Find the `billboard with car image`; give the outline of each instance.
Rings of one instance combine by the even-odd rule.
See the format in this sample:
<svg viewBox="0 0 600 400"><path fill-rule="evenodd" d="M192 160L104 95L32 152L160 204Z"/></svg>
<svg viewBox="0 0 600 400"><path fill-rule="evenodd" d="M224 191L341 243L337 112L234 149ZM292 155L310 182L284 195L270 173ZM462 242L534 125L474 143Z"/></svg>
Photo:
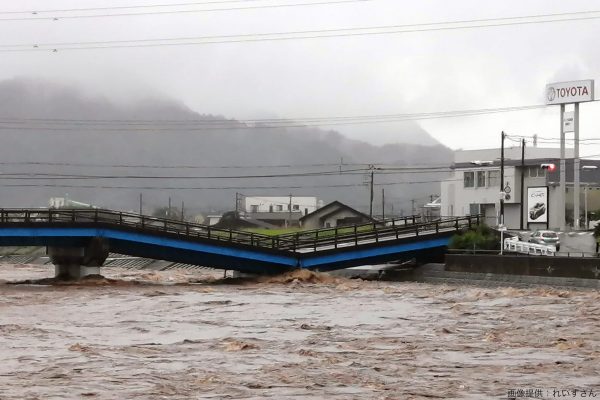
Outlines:
<svg viewBox="0 0 600 400"><path fill-rule="evenodd" d="M529 187L527 190L527 205L528 223L548 223L548 189L547 185L542 187Z"/></svg>

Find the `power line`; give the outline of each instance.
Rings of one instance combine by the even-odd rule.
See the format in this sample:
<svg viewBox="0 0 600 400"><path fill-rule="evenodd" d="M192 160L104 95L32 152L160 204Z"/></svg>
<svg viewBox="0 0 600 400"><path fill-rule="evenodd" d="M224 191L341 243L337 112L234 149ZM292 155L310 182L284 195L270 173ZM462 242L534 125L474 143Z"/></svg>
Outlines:
<svg viewBox="0 0 600 400"><path fill-rule="evenodd" d="M255 179L301 177L315 177L338 176L363 175L371 170L367 168L350 170L309 172L280 174L225 176L188 176L184 175L172 176L136 175L95 175L75 174L43 173L36 172L24 173L4 173L0 176L0 180L92 180L115 179L156 179L154 180L167 179L171 180L180 179L192 180L213 179ZM385 171L377 171L377 175L419 174L426 174L451 172L455 171L449 167L437 168L422 168L418 170L412 169Z"/></svg>
<svg viewBox="0 0 600 400"><path fill-rule="evenodd" d="M181 10L148 11L136 12L123 12L106 14L70 15L39 16L42 13L46 14L53 13L63 13L69 11L52 11L34 12L38 16L30 17L20 17L0 18L0 22L5 21L15 21L48 20L56 21L70 19L83 19L96 18L117 17L136 16L159 15L182 14L210 12L250 10L296 7L327 5L337 5L349 3L372 1L373 0L330 0L326 1L320 1L305 3L276 4L243 6L220 8ZM80 9L80 11L88 11L97 9ZM131 8L129 7L116 7L115 9ZM103 8L106 10L111 8Z"/></svg>
<svg viewBox="0 0 600 400"><path fill-rule="evenodd" d="M314 185L265 186L222 186L218 187L210 186L205 186L193 187L187 186L183 187L155 186L127 186L105 185L83 185L61 184L3 184L2 187L25 188L48 187L53 188L98 189L119 189L142 190L238 190L294 189L325 188L340 188L367 187L368 185L364 183L359 183L355 184ZM446 180L435 180L413 181L396 182L376 183L375 186L409 185L448 182L462 182L464 179L450 179Z"/></svg>
<svg viewBox="0 0 600 400"><path fill-rule="evenodd" d="M148 175L96 175L74 174L38 173L8 173L0 175L0 179L5 180L21 179L25 180L32 179L43 179L47 180L60 179L68 180L75 179L91 179L95 180L106 179L255 179L291 177L315 177L320 176L343 175L349 174L360 171L367 171L368 169L363 168L359 169L324 171L277 174L247 175L239 175L235 176L231 175L197 176L173 175L172 176Z"/></svg>
<svg viewBox="0 0 600 400"><path fill-rule="evenodd" d="M11 14L32 14L36 15L44 13L50 13L57 12L55 13L70 12L88 12L101 11L125 9L145 9L165 7L193 6L217 4L253 2L261 1L263 0L212 0L214 1L193 2L166 4L137 5L127 6L109 6L105 7L83 8L56 9L46 10L36 10L14 11L0 11L0 15Z"/></svg>
<svg viewBox="0 0 600 400"><path fill-rule="evenodd" d="M19 161L0 161L0 165L20 165L43 166L56 166L79 167L106 168L138 168L142 169L146 168L151 169L251 169L274 168L305 168L316 167L339 166L368 166L370 163L323 163L301 164L253 165L217 165L213 166L205 165L166 165L134 164L106 164L86 163L64 162Z"/></svg>
<svg viewBox="0 0 600 400"><path fill-rule="evenodd" d="M239 120L229 119L174 119L167 120L155 119L80 119L58 118L34 118L0 117L0 121L9 122L33 122L56 123L106 124L110 124L114 123L139 125L150 124L204 124L208 125L215 124L240 124L266 123L312 122L346 120L352 120L411 117L416 116L440 115L470 113L484 113L500 111L504 112L546 108L547 104L538 104L534 105L528 105L488 108L453 110L413 113L399 113L344 116L299 117L272 118L262 119L243 119Z"/></svg>
<svg viewBox="0 0 600 400"><path fill-rule="evenodd" d="M444 169L449 168L447 164L442 165L422 164L413 164L409 165L397 164L356 163L311 163L305 164L241 165L161 165L139 164L105 164L87 163L65 162L19 161L0 161L0 165L10 165L51 166L83 167L104 168L138 168L161 169L252 169L275 168L301 168L324 167L330 167L334 166L339 167L360 166L367 167L373 164L377 170L389 171L390 170L403 170L408 171L413 170Z"/></svg>
<svg viewBox="0 0 600 400"><path fill-rule="evenodd" d="M150 133L169 132L186 133L200 131L223 130L257 130L264 129L305 128L327 126L354 125L398 122L463 117L532 110L546 108L548 105L529 105L524 106L481 109L403 114L396 114L348 117L299 118L300 121L310 121L310 123L296 122L290 119L280 119L281 123L273 125L266 124L270 121L266 119L264 124L257 120L247 120L232 122L225 120L219 122L207 122L201 120L190 122L184 120L163 122L159 120L90 120L48 119L0 118L0 130L37 131L50 131L64 133L73 132L80 133L84 127L88 133L108 132L123 133L132 133L139 132ZM148 126L155 123L167 126ZM190 127L182 127L183 124L190 124ZM44 124L54 125L48 127Z"/></svg>
<svg viewBox="0 0 600 400"><path fill-rule="evenodd" d="M28 44L14 44L0 45L2 52L45 51L57 52L61 50L81 50L115 48L173 46L271 41L325 38L376 35L455 30L550 23L559 22L591 20L600 18L600 11L596 10L576 12L493 18L456 21L364 27L296 31L230 35L219 35L191 37L102 41L44 43Z"/></svg>

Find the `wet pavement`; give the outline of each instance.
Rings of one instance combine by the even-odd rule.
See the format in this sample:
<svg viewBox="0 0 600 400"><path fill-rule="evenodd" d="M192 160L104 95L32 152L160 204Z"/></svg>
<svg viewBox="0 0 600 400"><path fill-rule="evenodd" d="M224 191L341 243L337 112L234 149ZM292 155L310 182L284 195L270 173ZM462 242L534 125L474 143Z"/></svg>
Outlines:
<svg viewBox="0 0 600 400"><path fill-rule="evenodd" d="M105 268L102 273L117 281L93 280L83 284L53 285L16 285L0 282L0 400L9 399L391 399L466 399L505 398L510 389L541 389L545 398L553 398L552 389L592 389L600 396L600 294L593 290L486 288L415 283L366 282L306 274L232 284L214 282L208 271L188 272L173 271L153 272ZM50 277L53 272L46 266L0 265L0 280L17 280Z"/></svg>

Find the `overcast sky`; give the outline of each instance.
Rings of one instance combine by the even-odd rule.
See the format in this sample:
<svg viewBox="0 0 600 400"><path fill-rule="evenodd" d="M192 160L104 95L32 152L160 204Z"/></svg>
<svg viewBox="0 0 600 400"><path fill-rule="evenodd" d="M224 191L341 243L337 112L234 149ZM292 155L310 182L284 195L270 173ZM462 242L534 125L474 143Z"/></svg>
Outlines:
<svg viewBox="0 0 600 400"><path fill-rule="evenodd" d="M600 53L597 49L597 39L600 35L600 20L593 20L459 30L301 40L183 46L1 54L0 79L35 77L81 86L91 93L127 101L148 96L166 96L184 103L195 111L237 118L292 117L319 117L428 112L544 104L544 87L547 82L563 80L600 79ZM0 44L19 44L165 38L313 30L506 17L593 10L600 9L598 0L521 0L517 1L445 0L432 1L371 0L362 2L299 7L126 17L76 19L53 21L0 21ZM516 134L558 137L558 107L543 110L447 119L428 120L420 122L438 141L452 148L497 147L501 130ZM52 0L0 0L1 11L183 3L179 0ZM343 134L374 143L395 142L394 125L367 125L334 127ZM599 137L600 103L582 104L581 137ZM216 8L261 4L305 3L318 0L287 0L283 1L247 1L206 6ZM582 148L583 155L600 153L600 149L589 146Z"/></svg>

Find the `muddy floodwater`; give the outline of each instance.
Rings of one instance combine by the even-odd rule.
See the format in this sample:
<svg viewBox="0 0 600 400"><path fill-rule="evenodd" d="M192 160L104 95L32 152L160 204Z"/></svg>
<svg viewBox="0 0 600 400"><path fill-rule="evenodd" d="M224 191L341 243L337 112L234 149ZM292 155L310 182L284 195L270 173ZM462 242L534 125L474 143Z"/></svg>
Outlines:
<svg viewBox="0 0 600 400"><path fill-rule="evenodd" d="M553 390L591 390L600 397L600 294L594 290L569 290L537 287L529 289L497 288L416 283L367 282L318 276L301 276L231 284L211 283L209 271L187 272L168 271L162 272L135 271L104 268L103 273L117 281L99 280L77 285L13 285L5 281L48 277L53 274L46 266L0 265L0 399L402 399L467 399L506 398L509 389L542 389L543 398L553 398Z"/></svg>

